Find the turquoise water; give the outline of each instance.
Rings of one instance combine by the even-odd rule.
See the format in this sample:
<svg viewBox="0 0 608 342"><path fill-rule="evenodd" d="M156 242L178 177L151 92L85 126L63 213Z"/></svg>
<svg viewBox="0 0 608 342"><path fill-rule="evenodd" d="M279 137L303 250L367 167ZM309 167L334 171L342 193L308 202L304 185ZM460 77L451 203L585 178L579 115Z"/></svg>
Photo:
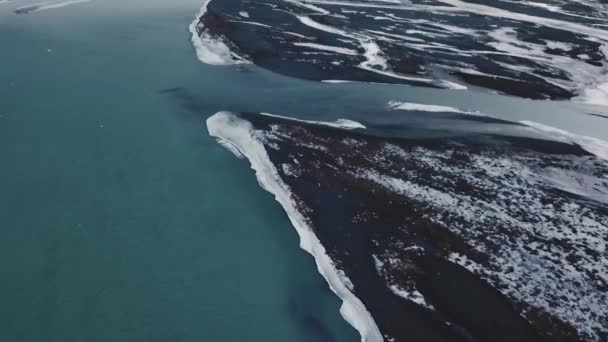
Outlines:
<svg viewBox="0 0 608 342"><path fill-rule="evenodd" d="M3 43L0 71L0 271L0 341L321 341L331 335L338 341L358 341L358 334L339 317L339 303L318 274L312 259L298 248L298 236L269 194L260 191L254 176L241 161L224 152L206 133L203 119L218 109L213 103L198 102L193 110L159 90L210 77L219 79L222 71L204 67L195 59L184 29L199 5L196 1L183 1L178 4L146 7L119 3L89 3L17 17L3 12L0 39ZM202 82L202 87L211 87L214 82Z"/></svg>
<svg viewBox="0 0 608 342"><path fill-rule="evenodd" d="M605 114L606 109L566 103L533 102L483 93L444 91L397 86L353 84L332 85L294 80L251 67L210 67L197 61L186 29L201 5L199 1L98 0L57 9L17 16L11 12L25 1L0 5L0 265L0 341L357 341L359 335L339 317L339 302L316 271L313 259L298 248L298 237L273 197L261 190L245 161L236 159L207 136L204 120L218 110L264 111L317 119L350 118L371 122L382 119L368 114L392 100L451 105L484 112L510 119L539 121L579 133L607 138L606 119L584 115L588 111Z"/></svg>

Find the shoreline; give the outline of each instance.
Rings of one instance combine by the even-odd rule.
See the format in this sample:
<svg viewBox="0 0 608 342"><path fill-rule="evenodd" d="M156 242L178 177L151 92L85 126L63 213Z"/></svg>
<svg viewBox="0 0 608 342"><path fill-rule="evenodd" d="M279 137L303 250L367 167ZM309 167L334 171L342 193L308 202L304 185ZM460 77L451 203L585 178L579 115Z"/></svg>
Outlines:
<svg viewBox="0 0 608 342"><path fill-rule="evenodd" d="M380 342L384 340L373 318L362 302L349 289L349 280L336 269L326 252L325 248L308 225L305 219L295 207L290 189L280 178L276 169L270 160L263 145L251 134L252 125L246 121L229 112L219 112L207 119L207 127L210 135L233 146L243 156L249 161L259 183L262 188L275 196L275 200L283 207L300 238L300 248L304 250L313 256L319 272L326 280L330 288L343 302L340 311L343 318L359 332L362 342Z"/></svg>
<svg viewBox="0 0 608 342"><path fill-rule="evenodd" d="M211 0L204 0L203 4L195 18L188 28L191 35L191 41L196 53L198 59L203 63L216 66L223 65L248 64L249 62L232 52L229 47L225 45L225 43L218 39L214 39L206 34L203 31L199 34L198 30L201 20L207 11L207 7Z"/></svg>
<svg viewBox="0 0 608 342"><path fill-rule="evenodd" d="M352 12L332 12L316 6L308 8L306 3L294 2L295 7L282 10L289 15L279 21L292 26L287 33L268 20L257 22L256 18L270 15L269 9L252 5L239 8L242 12L234 13L218 4L209 9L210 0L205 0L199 13L190 26L192 41L201 62L212 65L252 64L279 74L300 79L329 83L348 82L377 83L459 90L475 87L509 96L538 100L566 100L574 103L607 105L606 80L608 68L608 31L572 24L565 30L576 36L569 42L554 42L538 31L540 43L522 38L518 32L525 30L530 23L529 16L505 10L496 16L484 13L495 20L504 20L513 16L520 19L516 24L495 31L488 27L474 30L468 27L452 27L454 38L472 39L478 36L490 41L478 52L482 55L502 56L523 59L521 64L502 63L487 65L469 58L476 50L466 53L466 49L459 46L444 46L434 41L440 39L429 32L424 38L439 45L424 44L422 39L373 30L358 31L338 23L340 18L351 16ZM435 46L434 55L454 51L461 60L457 64L446 57L434 57L421 51L430 46ZM557 30L554 18L537 17L544 23L543 30ZM526 46L530 53L523 54L511 44ZM393 17L377 17L392 23L398 23ZM331 45L314 43L320 39L330 41ZM457 6L453 10L467 12L471 10ZM547 75L548 69L557 70L554 75ZM260 46L252 42L258 40L266 42ZM520 72L522 68L530 68L531 72ZM279 1L271 11L283 5ZM423 34L417 30L405 30L418 34ZM311 8L315 13L301 12ZM586 52L574 54L573 50ZM472 67L461 67L463 63ZM451 1L436 0L440 3Z"/></svg>
<svg viewBox="0 0 608 342"><path fill-rule="evenodd" d="M603 208L608 201L602 180L593 173L606 167L605 159L591 148L604 142L561 132L554 140L542 135L554 130L529 122L526 128L537 132L537 137L497 136L451 140L385 138L349 129L363 126L352 122L345 126L266 114L218 112L207 120L209 134L236 155L248 158L262 188L271 193L282 206L301 239L300 247L314 256L319 271L343 303L340 311L344 319L359 331L362 341L406 341L413 336L432 341L443 341L442 336L461 338L468 335L484 339L498 332L506 342L515 334L520 341L543 341L546 336L561 336L572 341L591 341L603 332L589 315L604 315L603 310L589 314L573 306L578 301L593 305L604 295L593 289L596 280L601 287L603 280L583 271L578 260L587 260L600 273L603 266L592 261L594 250L577 248L578 239L594 240L606 224ZM558 284L549 280L581 284L581 293L570 292L568 285L560 290L537 293L537 301L529 301L536 286L547 281L549 288ZM549 219L545 218L539 229L532 229L545 211L544 207L550 198L557 205ZM588 210L599 210L577 231L569 231ZM554 248L576 254L576 258L557 258L545 252ZM514 212L504 211L514 203L530 201L528 210ZM530 279L517 264L538 269L536 278ZM566 239L556 246L545 238L556 234ZM506 177L521 168L525 171L522 177ZM539 244L531 252L523 240ZM569 267L573 270L563 278L559 270ZM487 176L479 178L479 162ZM597 206L587 206L585 201L597 201ZM480 239L485 233L494 237L490 240ZM535 254L542 263L528 257ZM576 160L579 168L568 166ZM512 200L503 200L511 193ZM492 309L493 315L483 314ZM446 281L454 285L443 286Z"/></svg>

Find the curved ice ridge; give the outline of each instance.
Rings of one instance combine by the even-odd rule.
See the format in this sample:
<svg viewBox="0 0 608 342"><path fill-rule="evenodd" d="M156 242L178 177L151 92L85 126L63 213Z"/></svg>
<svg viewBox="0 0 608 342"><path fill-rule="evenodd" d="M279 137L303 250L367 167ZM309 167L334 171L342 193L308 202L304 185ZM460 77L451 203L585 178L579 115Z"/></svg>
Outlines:
<svg viewBox="0 0 608 342"><path fill-rule="evenodd" d="M351 130L352 129L366 129L366 126L358 122L352 120L346 119L338 119L333 122L319 121L305 120L301 119L297 119L290 117L273 114L267 113L259 113L262 115L274 117L288 120L306 123L310 124L314 124L332 127Z"/></svg>
<svg viewBox="0 0 608 342"><path fill-rule="evenodd" d="M290 188L282 181L275 167L269 158L263 145L256 136L250 123L229 112L218 112L207 120L207 127L210 135L229 144L238 149L240 153L248 159L262 188L274 195L276 200L282 205L300 238L300 247L314 257L319 272L326 280L330 288L343 302L339 312L346 321L359 331L362 342L379 342L384 340L373 318L364 305L349 289L350 280L336 268L320 242L307 223L305 218L299 213L293 200ZM336 126L330 123L325 123L331 126Z"/></svg>
<svg viewBox="0 0 608 342"><path fill-rule="evenodd" d="M202 7L192 23L190 24L189 29L192 35L191 41L196 51L197 57L201 62L212 65L228 65L250 63L250 62L232 52L228 46L219 38L214 38L205 32L201 22L200 21L206 12L208 4L212 0L204 0ZM203 28L203 29L199 35L199 28Z"/></svg>
<svg viewBox="0 0 608 342"><path fill-rule="evenodd" d="M429 112L433 112L454 113L471 115L480 116L488 116L479 112L466 111L450 106L432 105L408 102L390 101L388 104L388 108L394 110L418 111Z"/></svg>
<svg viewBox="0 0 608 342"><path fill-rule="evenodd" d="M521 121L521 123L527 126L546 136L550 139L571 144L573 143L578 145L589 153L593 154L602 159L608 160L608 142L594 137L578 135L567 131L531 121Z"/></svg>

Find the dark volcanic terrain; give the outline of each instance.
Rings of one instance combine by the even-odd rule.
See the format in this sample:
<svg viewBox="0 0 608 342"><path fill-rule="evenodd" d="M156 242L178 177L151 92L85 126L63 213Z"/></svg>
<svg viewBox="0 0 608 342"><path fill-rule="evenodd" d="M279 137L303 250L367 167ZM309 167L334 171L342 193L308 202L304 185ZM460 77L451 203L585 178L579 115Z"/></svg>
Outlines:
<svg viewBox="0 0 608 342"><path fill-rule="evenodd" d="M282 74L310 80L342 80L393 83L464 90L466 84L486 88L503 93L533 99L566 99L580 95L583 100L597 101L599 87L608 82L608 32L606 24L608 5L604 0L567 1L563 0L534 2L501 0L479 2L454 0L270 0L262 1L240 0L210 1L197 25L195 34L208 49L201 59L214 63L249 62ZM210 58L217 52L224 59Z"/></svg>
<svg viewBox="0 0 608 342"><path fill-rule="evenodd" d="M248 157L260 177L273 177L320 241L346 285L365 305L386 341L608 341L608 162L588 153L578 145L526 137L483 135L427 139L393 138L367 134L364 130L348 130L256 114L236 114L220 112L208 120L209 131L234 152Z"/></svg>

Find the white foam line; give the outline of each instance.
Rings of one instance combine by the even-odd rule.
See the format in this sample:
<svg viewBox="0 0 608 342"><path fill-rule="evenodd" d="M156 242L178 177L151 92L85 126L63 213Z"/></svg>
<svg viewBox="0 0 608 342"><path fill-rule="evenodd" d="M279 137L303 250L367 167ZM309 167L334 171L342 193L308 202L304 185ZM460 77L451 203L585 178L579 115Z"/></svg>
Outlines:
<svg viewBox="0 0 608 342"><path fill-rule="evenodd" d="M23 9L33 8L30 12L34 12L47 10L61 8L72 5L76 4L85 3L92 1L93 0L69 0L67 1L62 1L54 2L50 1L30 4L17 8L16 11L25 10Z"/></svg>
<svg viewBox="0 0 608 342"><path fill-rule="evenodd" d="M300 247L314 257L319 273L325 278L330 288L343 302L340 312L344 319L360 332L362 342L382 342L383 338L373 318L364 305L347 287L348 281L334 265L323 246L311 229L306 220L298 210L291 193L291 189L284 183L270 159L263 144L256 137L254 129L250 123L229 112L218 112L207 120L209 135L228 142L239 149L240 153L248 159L262 188L274 195L277 202L281 204L300 237Z"/></svg>
<svg viewBox="0 0 608 342"><path fill-rule="evenodd" d="M41 7L37 10L44 10L60 8L76 4L84 3L88 3L92 0L68 0L70 1L66 1L51 3L47 5Z"/></svg>
<svg viewBox="0 0 608 342"><path fill-rule="evenodd" d="M274 117L287 120L301 122L311 124L321 125L350 130L355 129L366 129L366 126L358 122L352 120L344 119L339 119L334 122L318 121L299 119L294 118L275 114L265 113L259 113L262 115Z"/></svg>
<svg viewBox="0 0 608 342"><path fill-rule="evenodd" d="M578 145L588 152L593 154L602 159L608 160L608 142L597 138L579 135L560 129L535 122L531 121L521 121L521 123L533 129L538 132L542 133L550 139L571 144L573 143Z"/></svg>
<svg viewBox="0 0 608 342"><path fill-rule="evenodd" d="M206 64L215 65L229 65L247 63L251 63L232 52L221 40L212 38L204 32L199 36L197 29L200 23L200 18L207 12L207 7L211 0L204 0L203 4L198 14L192 23L190 24L189 29L192 35L191 41L196 51L197 56L200 61Z"/></svg>

